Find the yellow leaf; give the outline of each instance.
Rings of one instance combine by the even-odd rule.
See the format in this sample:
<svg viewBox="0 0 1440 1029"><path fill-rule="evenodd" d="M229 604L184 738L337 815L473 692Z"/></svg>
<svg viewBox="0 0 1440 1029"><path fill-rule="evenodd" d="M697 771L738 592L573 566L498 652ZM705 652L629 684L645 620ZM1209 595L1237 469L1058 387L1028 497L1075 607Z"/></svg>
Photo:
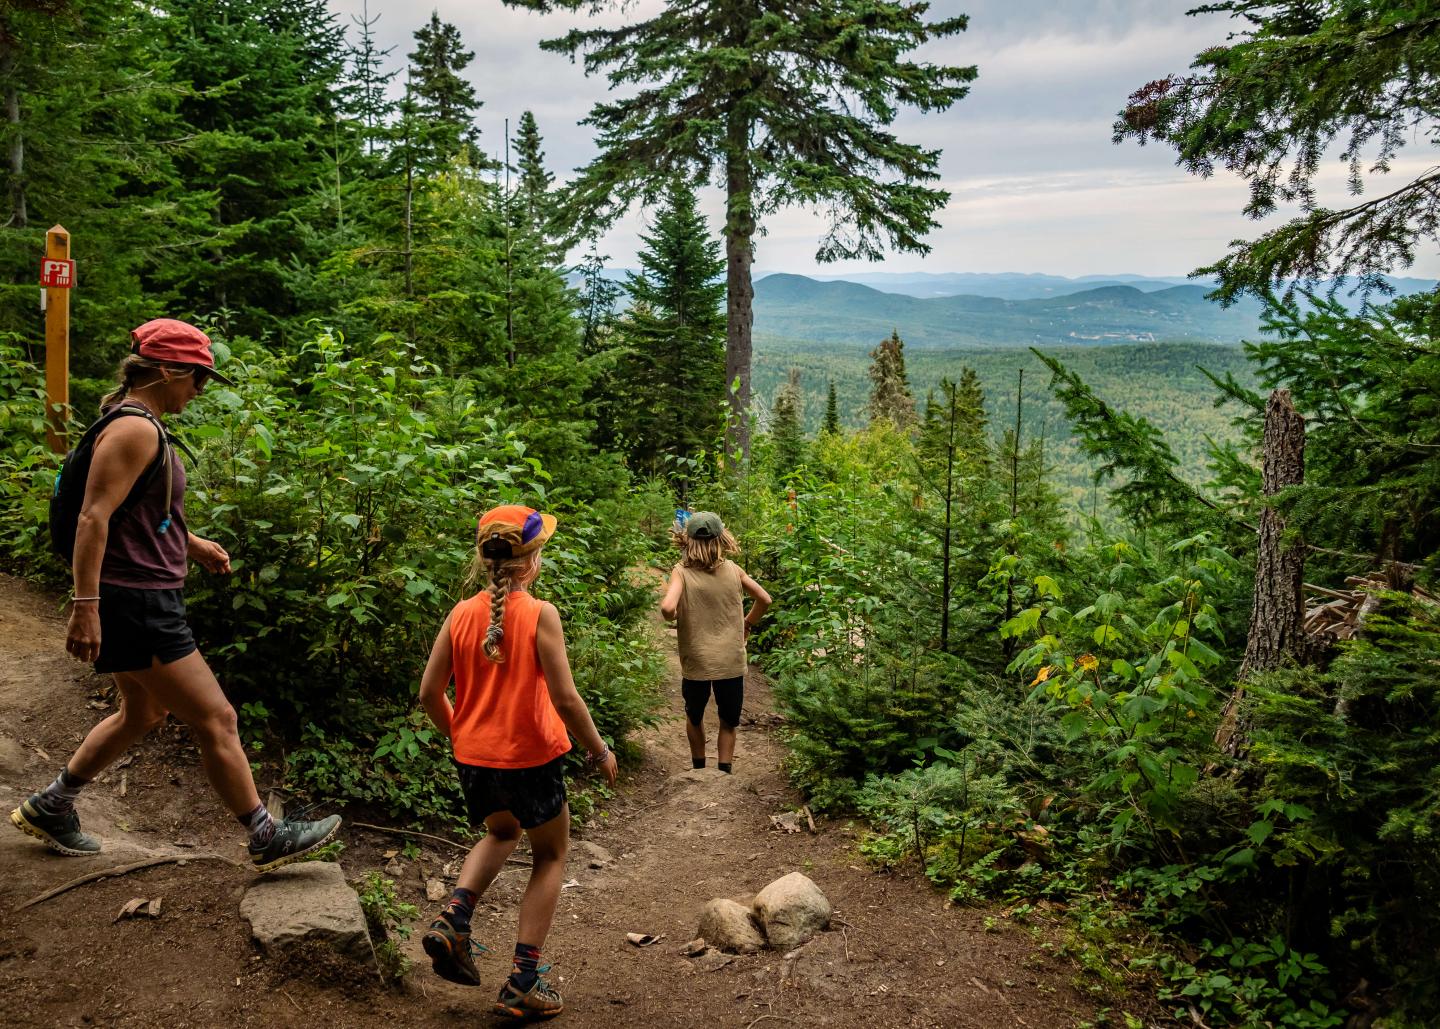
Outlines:
<svg viewBox="0 0 1440 1029"><path fill-rule="evenodd" d="M1092 671L1098 668L1098 660L1093 654L1085 654L1078 659L1078 663L1081 668L1086 671Z"/></svg>

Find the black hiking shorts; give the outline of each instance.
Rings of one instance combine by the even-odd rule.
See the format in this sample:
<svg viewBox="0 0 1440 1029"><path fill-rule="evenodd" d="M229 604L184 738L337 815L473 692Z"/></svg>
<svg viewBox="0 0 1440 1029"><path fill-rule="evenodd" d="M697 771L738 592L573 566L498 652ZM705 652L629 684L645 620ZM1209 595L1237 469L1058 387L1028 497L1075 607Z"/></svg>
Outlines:
<svg viewBox="0 0 1440 1029"><path fill-rule="evenodd" d="M743 705L744 675L736 677L714 680L682 679L682 691L687 719L694 725L700 726L713 689L718 716L722 724L728 728L738 727Z"/></svg>
<svg viewBox="0 0 1440 1029"><path fill-rule="evenodd" d="M198 648L186 619L184 598L182 589L142 589L101 583L99 588L100 650L94 665L95 671L105 673L141 671L150 668L156 659L161 664L168 664L187 656Z"/></svg>
<svg viewBox="0 0 1440 1029"><path fill-rule="evenodd" d="M503 769L464 764L456 761L470 824L480 826L488 816L500 811L509 811L524 829L529 830L544 824L562 813L567 801L564 772L565 756L561 755L546 764L527 768Z"/></svg>

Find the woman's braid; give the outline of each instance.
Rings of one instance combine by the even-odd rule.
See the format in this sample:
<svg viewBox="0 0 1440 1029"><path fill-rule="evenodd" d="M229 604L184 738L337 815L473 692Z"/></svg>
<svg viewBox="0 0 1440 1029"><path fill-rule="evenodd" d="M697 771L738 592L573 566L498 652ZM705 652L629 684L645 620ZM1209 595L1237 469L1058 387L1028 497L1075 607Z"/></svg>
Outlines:
<svg viewBox="0 0 1440 1029"><path fill-rule="evenodd" d="M491 618L483 647L485 654L492 662L503 663L505 659L501 646L504 639L503 621L507 596L513 570L501 561L494 561L491 566L491 582L488 589L491 596L490 611Z"/></svg>

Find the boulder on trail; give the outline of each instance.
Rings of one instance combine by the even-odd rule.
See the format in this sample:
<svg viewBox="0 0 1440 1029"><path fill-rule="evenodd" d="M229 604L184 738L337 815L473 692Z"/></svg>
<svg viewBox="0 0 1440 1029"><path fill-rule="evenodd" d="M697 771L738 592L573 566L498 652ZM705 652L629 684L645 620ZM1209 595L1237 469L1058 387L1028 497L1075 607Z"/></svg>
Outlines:
<svg viewBox="0 0 1440 1029"><path fill-rule="evenodd" d="M793 872L767 885L754 899L754 913L764 931L770 946L776 950L789 951L810 939L815 933L828 928L832 914L832 906L817 885L803 873Z"/></svg>
<svg viewBox="0 0 1440 1029"><path fill-rule="evenodd" d="M756 923L751 910L729 899L717 898L707 903L702 911L697 932L710 946L723 951L742 953L753 953L765 947L765 938Z"/></svg>
<svg viewBox="0 0 1440 1029"><path fill-rule="evenodd" d="M613 854L606 848L592 841L585 840L578 843L578 848L585 857L589 868L594 869L604 868L615 862Z"/></svg>
<svg viewBox="0 0 1440 1029"><path fill-rule="evenodd" d="M259 878L249 887L240 903L240 914L249 922L253 939L266 955L278 956L303 945L320 943L346 958L374 967L375 956L358 896L346 881L340 866L332 862L311 861L280 868Z"/></svg>

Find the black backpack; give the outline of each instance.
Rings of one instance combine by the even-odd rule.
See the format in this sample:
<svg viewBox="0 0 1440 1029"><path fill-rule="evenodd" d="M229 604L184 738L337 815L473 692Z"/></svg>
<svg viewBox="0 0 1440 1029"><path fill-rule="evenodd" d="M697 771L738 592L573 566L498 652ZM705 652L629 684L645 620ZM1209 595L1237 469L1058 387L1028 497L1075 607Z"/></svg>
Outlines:
<svg viewBox="0 0 1440 1029"><path fill-rule="evenodd" d="M148 409L122 403L108 411L88 427L81 439L64 457L49 502L49 529L52 551L68 563L72 562L79 517L83 505L95 442L103 429L119 418L127 416L143 416L154 425L159 435L160 449L155 458L136 482L123 502L111 516L111 524L128 516L161 472L170 468L172 438L159 420ZM174 477L167 477L166 517L156 528L157 533L164 534L170 527L170 484Z"/></svg>

